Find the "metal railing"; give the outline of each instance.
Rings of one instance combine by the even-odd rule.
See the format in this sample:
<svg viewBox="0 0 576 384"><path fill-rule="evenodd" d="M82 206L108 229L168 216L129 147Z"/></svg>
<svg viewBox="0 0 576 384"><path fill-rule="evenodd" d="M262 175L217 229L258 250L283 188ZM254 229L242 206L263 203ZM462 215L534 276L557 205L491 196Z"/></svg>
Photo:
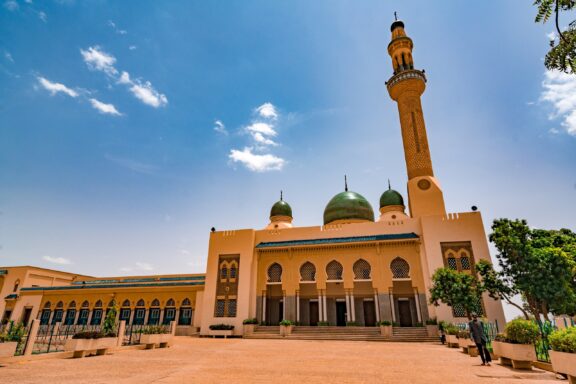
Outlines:
<svg viewBox="0 0 576 384"><path fill-rule="evenodd" d="M54 325L41 325L38 330L34 344L32 353L35 354L58 352L64 351L64 346L67 340L73 337L76 333L83 332L101 332L101 325L64 325L56 324Z"/></svg>
<svg viewBox="0 0 576 384"><path fill-rule="evenodd" d="M487 340L486 345L487 349L491 352L493 352L492 343L499 331L498 325L497 323L487 322L482 321L484 334ZM469 331L469 323L457 323L455 324L461 331Z"/></svg>
<svg viewBox="0 0 576 384"><path fill-rule="evenodd" d="M141 335L143 334L152 333L167 334L171 333L171 329L170 325L149 325L131 324L126 326L122 345L135 345L140 343Z"/></svg>

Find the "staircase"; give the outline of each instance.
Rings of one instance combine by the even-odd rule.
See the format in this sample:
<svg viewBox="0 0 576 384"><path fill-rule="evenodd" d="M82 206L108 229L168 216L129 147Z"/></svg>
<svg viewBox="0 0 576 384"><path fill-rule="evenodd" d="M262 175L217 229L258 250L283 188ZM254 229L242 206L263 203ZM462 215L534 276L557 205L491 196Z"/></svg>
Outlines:
<svg viewBox="0 0 576 384"><path fill-rule="evenodd" d="M393 327L391 341L400 342L438 342L439 338L436 336L428 336L427 331L425 327Z"/></svg>
<svg viewBox="0 0 576 384"><path fill-rule="evenodd" d="M243 336L244 338L255 339L279 339L283 337L280 334L280 326L255 326L252 334Z"/></svg>

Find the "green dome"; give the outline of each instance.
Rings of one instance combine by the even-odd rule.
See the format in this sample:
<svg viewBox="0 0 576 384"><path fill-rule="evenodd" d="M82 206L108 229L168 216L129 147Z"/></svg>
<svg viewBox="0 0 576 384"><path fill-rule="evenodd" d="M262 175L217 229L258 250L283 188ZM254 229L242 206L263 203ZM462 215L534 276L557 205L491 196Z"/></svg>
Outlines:
<svg viewBox="0 0 576 384"><path fill-rule="evenodd" d="M325 225L338 220L347 220L351 219L360 220L374 221L374 215L373 210L369 202L364 197L357 193L349 191L345 191L334 196L327 205L324 211L324 223Z"/></svg>
<svg viewBox="0 0 576 384"><path fill-rule="evenodd" d="M380 198L380 208L387 206L397 205L404 206L404 203L402 195L396 191L392 189L389 189L383 193Z"/></svg>
<svg viewBox="0 0 576 384"><path fill-rule="evenodd" d="M287 216L292 218L292 210L289 204L283 200L282 199L280 200L274 204L270 212L270 217L277 216Z"/></svg>

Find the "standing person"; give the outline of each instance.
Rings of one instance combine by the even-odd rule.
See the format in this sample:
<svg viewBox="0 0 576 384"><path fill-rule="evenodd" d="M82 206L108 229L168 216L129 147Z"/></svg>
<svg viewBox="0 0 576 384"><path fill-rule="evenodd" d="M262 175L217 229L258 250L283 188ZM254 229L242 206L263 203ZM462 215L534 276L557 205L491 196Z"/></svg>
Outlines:
<svg viewBox="0 0 576 384"><path fill-rule="evenodd" d="M491 358L490 354L486 347L487 342L487 338L484 331L484 325L480 320L479 322L477 314L473 313L472 316L473 320L469 322L470 337L473 339L478 349L479 354L481 358L483 367L485 365L490 366Z"/></svg>
<svg viewBox="0 0 576 384"><path fill-rule="evenodd" d="M445 331L444 326L444 322L442 321L439 322L440 340L443 345L444 345L446 341Z"/></svg>

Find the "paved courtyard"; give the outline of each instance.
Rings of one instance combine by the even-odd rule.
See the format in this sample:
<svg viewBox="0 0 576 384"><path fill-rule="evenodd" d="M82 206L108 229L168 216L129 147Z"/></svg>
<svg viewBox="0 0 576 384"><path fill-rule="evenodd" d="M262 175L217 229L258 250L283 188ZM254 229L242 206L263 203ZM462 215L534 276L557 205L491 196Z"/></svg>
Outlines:
<svg viewBox="0 0 576 384"><path fill-rule="evenodd" d="M0 383L76 383L246 383L467 383L554 383L559 384L567 382L556 380L554 374L538 370L530 372L518 371L495 364L490 367L480 366L480 359L467 356L458 350L432 344L393 343L375 342L218 339L206 339L178 337L174 345L169 349L121 351L111 355L78 359L53 359L14 363L0 367Z"/></svg>

